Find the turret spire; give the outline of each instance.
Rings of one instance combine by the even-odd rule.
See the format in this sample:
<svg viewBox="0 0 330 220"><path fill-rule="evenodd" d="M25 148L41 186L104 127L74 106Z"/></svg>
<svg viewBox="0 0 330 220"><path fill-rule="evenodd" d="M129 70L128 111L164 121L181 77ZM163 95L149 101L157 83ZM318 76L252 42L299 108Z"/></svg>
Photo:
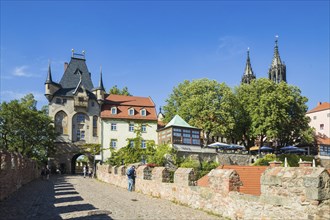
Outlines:
<svg viewBox="0 0 330 220"><path fill-rule="evenodd" d="M48 67L48 72L47 76L46 83L53 83L52 78L51 69L50 62L49 60Z"/></svg>
<svg viewBox="0 0 330 220"><path fill-rule="evenodd" d="M103 84L102 73L102 66L100 66L100 75L99 88L105 91Z"/></svg>

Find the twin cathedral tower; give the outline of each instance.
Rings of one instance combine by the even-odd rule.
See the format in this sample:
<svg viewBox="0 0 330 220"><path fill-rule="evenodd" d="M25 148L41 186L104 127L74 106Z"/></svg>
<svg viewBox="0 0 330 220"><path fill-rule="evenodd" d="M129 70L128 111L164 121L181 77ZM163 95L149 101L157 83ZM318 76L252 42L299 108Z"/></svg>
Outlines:
<svg viewBox="0 0 330 220"><path fill-rule="evenodd" d="M268 71L268 78L276 83L278 83L282 81L286 82L286 65L281 61L278 48L278 37L276 36L274 51L273 59L270 67ZM241 83L248 83L248 84L254 79L256 79L256 75L254 74L252 69L250 59L249 50L248 48L247 54L247 58L246 65L244 73L242 77Z"/></svg>

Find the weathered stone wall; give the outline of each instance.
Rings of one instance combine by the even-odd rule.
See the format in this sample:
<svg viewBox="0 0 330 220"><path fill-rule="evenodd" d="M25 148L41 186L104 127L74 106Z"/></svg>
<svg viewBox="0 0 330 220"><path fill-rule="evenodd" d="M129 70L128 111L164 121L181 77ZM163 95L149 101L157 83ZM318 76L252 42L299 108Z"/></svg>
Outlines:
<svg viewBox="0 0 330 220"><path fill-rule="evenodd" d="M39 177L40 173L38 168L36 162L22 157L20 154L16 154L7 152L0 151L0 165L1 163L0 172L0 201L4 199L17 190L23 185L26 184L36 178Z"/></svg>
<svg viewBox="0 0 330 220"><path fill-rule="evenodd" d="M247 195L239 193L240 181L239 176L235 170L212 170L208 175L209 187L189 186L189 176L191 176L191 169L177 171L174 175L174 183L163 182L164 168L155 168L152 172L152 176L151 180L147 180L140 176L144 174L145 165L137 168L137 176L135 190L142 193L188 205L191 207L213 212L232 219L329 219L329 213L326 211L330 209L329 190L330 186L329 181L329 174L322 168L284 168L279 167L273 168L269 168L263 175L261 182L262 188L262 192L261 196L257 196ZM106 182L122 187L127 187L127 179L126 175L108 173L108 167L104 165L99 165L97 172L98 178ZM271 196L275 201L271 199L264 199ZM272 183L272 178L278 179Z"/></svg>
<svg viewBox="0 0 330 220"><path fill-rule="evenodd" d="M256 157L252 155L234 154L218 154L217 157L218 161L220 165L238 165L243 166L250 165L252 160L256 161Z"/></svg>

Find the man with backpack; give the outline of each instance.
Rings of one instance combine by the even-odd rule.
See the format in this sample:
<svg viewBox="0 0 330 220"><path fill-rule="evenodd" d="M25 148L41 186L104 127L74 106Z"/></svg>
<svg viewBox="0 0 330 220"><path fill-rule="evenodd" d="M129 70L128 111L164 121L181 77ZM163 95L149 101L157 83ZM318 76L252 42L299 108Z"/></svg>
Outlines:
<svg viewBox="0 0 330 220"><path fill-rule="evenodd" d="M132 192L131 191L133 190L135 183L136 172L135 171L135 167L134 165L128 169L127 170L126 175L127 173L128 181L128 191Z"/></svg>

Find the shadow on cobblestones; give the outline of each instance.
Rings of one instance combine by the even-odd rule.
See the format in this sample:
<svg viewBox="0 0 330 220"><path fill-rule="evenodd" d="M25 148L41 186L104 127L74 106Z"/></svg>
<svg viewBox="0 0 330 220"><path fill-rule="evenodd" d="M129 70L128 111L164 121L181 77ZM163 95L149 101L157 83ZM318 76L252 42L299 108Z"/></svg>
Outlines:
<svg viewBox="0 0 330 220"><path fill-rule="evenodd" d="M67 219L103 219L112 220L109 216L110 213L99 210L91 204L85 202L76 190L73 185L67 182L66 178L71 178L65 175L59 176L53 175L49 180L37 179L22 187L8 198L0 202L0 219L12 220L13 219L17 220L24 219Z"/></svg>

